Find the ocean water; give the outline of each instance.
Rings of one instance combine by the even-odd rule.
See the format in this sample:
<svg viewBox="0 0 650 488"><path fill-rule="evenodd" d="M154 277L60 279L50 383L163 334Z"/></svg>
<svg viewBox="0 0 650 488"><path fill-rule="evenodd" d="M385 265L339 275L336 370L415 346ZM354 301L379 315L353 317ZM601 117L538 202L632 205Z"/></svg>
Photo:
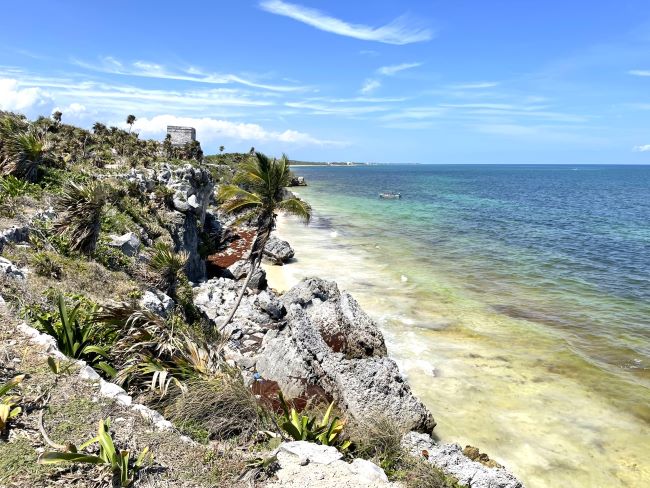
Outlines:
<svg viewBox="0 0 650 488"><path fill-rule="evenodd" d="M437 422L436 433L441 439L478 446L520 476L531 487L650 487L650 187L650 166L452 165L389 165L365 167L296 167L293 172L306 177L309 186L296 191L313 205L315 217L308 229L290 218L282 218L277 232L296 248L297 261L282 268L278 287L289 286L305 276L317 275L333 279L354 295L383 328L391 355L397 360L417 395L429 406ZM401 191L402 200L380 200L379 191Z"/></svg>

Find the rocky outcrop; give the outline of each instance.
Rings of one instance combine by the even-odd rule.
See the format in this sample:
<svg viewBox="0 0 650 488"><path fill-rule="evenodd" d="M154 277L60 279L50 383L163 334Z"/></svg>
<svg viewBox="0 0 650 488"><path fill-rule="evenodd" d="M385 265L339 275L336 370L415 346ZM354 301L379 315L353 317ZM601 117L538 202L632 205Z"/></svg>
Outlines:
<svg viewBox="0 0 650 488"><path fill-rule="evenodd" d="M107 243L109 246L117 248L124 254L129 257L133 257L136 256L140 248L141 242L137 235L133 232L129 232L121 236L110 236L111 241Z"/></svg>
<svg viewBox="0 0 650 488"><path fill-rule="evenodd" d="M402 439L402 446L413 455L424 459L441 469L447 474L456 478L461 485L476 488L524 488L523 484L512 474L501 466L489 467L479 462L474 461L465 455L461 447L457 444L436 444L429 435L416 432L409 432Z"/></svg>
<svg viewBox="0 0 650 488"><path fill-rule="evenodd" d="M372 462L361 459L356 459L349 464L342 460L343 456L336 448L329 446L323 446L303 441L281 443L276 455L279 469L276 473L277 480L265 485L269 487L296 488L306 488L346 487L353 488L362 487L366 488L387 486L398 486L389 482L383 470Z"/></svg>
<svg viewBox="0 0 650 488"><path fill-rule="evenodd" d="M0 257L0 276L5 276L12 279L20 280L24 280L26 277L26 271L23 269L18 267L6 258Z"/></svg>
<svg viewBox="0 0 650 488"><path fill-rule="evenodd" d="M147 309L156 314L162 317L166 317L174 310L174 301L166 294L158 290L151 291L145 291L139 303L143 309Z"/></svg>
<svg viewBox="0 0 650 488"><path fill-rule="evenodd" d="M241 280L247 277L250 270L250 262L247 260L239 260L227 269L235 280ZM263 268L257 267L249 282L248 287L254 290L264 290L269 286L266 277L266 273Z"/></svg>
<svg viewBox="0 0 650 488"><path fill-rule="evenodd" d="M188 262L186 266L187 277L192 281L200 281L206 277L206 269L205 262L199 253L199 227L204 224L207 207L213 198L214 184L209 172L202 168L196 168L188 164L178 168L174 168L168 165L163 165L159 171L157 177L159 183L163 184L174 191L173 203L175 211L171 212L168 221L168 226L176 251L184 251L188 253Z"/></svg>
<svg viewBox="0 0 650 488"><path fill-rule="evenodd" d="M295 254L288 242L273 236L267 241L264 251L264 259L272 264L281 265L291 260Z"/></svg>
<svg viewBox="0 0 650 488"><path fill-rule="evenodd" d="M353 297L348 292L340 292L336 283L316 278L307 278L290 290L282 297L282 301L288 310L292 304L299 305L306 313L311 324L316 327L320 335L333 352L339 352L344 354L346 358L361 358L375 356L385 356L387 352L383 337L378 327L372 320L361 308Z"/></svg>
<svg viewBox="0 0 650 488"><path fill-rule="evenodd" d="M385 415L404 428L429 432L436 425L431 415L424 406L412 393L394 361L387 357L385 345L379 329L348 293L341 293L335 283L310 277L297 285L280 299L270 291L245 296L233 320L224 332L231 337L228 347L229 358L243 368L249 380L266 382L293 398L308 398L317 394L337 402L338 406L354 418L361 420ZM234 281L221 278L208 281L198 286L194 304L212 321L218 326L230 310L240 288Z"/></svg>

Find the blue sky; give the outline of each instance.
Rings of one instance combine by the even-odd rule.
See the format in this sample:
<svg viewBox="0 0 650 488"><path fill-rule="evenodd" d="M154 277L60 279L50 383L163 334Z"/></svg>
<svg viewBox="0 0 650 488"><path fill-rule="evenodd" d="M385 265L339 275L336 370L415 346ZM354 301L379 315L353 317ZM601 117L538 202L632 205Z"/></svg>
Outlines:
<svg viewBox="0 0 650 488"><path fill-rule="evenodd" d="M450 0L365 2L296 0L231 0L196 2L125 1L106 2L33 0L2 5L4 21L0 34L0 108L20 111L32 117L61 108L65 121L89 127L97 120L119 126L130 112L138 117L135 127L143 137L161 138L168 123L194 125L207 153L223 145L231 151L255 148L271 154L288 153L291 158L308 160L443 163L650 163L650 4L647 0L593 1Z"/></svg>

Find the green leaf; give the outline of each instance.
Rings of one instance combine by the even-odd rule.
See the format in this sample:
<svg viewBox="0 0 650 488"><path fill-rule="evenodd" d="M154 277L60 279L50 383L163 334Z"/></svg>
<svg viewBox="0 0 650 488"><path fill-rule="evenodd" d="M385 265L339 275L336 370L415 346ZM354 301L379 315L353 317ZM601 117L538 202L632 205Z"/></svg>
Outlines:
<svg viewBox="0 0 650 488"><path fill-rule="evenodd" d="M64 462L77 462L95 464L104 464L104 461L101 457L87 454L67 452L58 452L48 451L50 452L45 452L39 457L38 462L40 464L54 464Z"/></svg>

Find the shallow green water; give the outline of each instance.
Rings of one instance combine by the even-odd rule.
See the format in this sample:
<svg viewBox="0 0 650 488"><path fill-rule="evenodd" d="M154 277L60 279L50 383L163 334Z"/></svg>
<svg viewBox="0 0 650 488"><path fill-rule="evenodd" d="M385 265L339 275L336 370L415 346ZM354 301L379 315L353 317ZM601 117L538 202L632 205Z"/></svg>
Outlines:
<svg viewBox="0 0 650 488"><path fill-rule="evenodd" d="M641 167L439 166L388 166L343 168L296 168L297 173L306 176L310 186L297 191L314 206L316 217L309 230L290 220L283 220L278 231L296 247L298 260L283 270L291 283L309 274L330 277L352 292L381 324L391 350L416 392L435 414L440 438L479 446L511 468L531 486L643 486L650 483L650 461L646 459L650 425L650 167ZM383 190L401 191L405 197L399 201L381 201L376 195Z"/></svg>

